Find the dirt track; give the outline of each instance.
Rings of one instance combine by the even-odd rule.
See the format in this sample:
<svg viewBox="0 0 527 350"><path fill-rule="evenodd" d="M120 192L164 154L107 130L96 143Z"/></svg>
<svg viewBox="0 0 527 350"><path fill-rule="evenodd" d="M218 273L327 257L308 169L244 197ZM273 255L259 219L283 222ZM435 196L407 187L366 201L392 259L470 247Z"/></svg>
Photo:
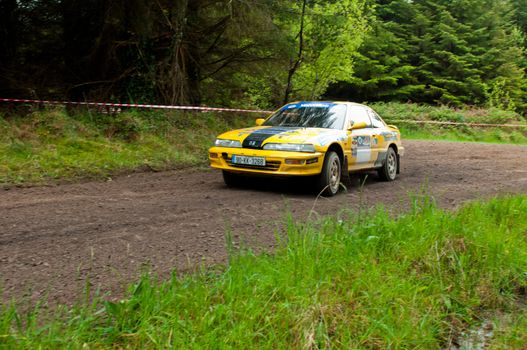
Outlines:
<svg viewBox="0 0 527 350"><path fill-rule="evenodd" d="M232 229L235 241L242 240L262 249L272 248L275 230L279 228L287 208L298 218L304 218L314 205L314 195L299 188L290 182L270 182L239 189L227 189L219 172L194 170L131 174L105 182L93 182L46 187L0 189L0 284L3 289L3 298L32 299L48 295L51 302L73 303L84 288L88 276L93 289L98 288L119 295L122 287L135 279L144 263L163 277L175 268L183 272L198 262L217 263L225 261L225 229ZM427 180L430 191L442 207L452 208L467 200L503 193L527 193L527 147L507 145L413 141L407 141L400 178L392 183L382 183L369 176L363 191L362 202L369 207L379 203L398 208L404 207L410 192L417 192ZM360 198L357 178L346 192L330 199L319 199L314 208L318 214L336 213L339 208L357 207Z"/></svg>

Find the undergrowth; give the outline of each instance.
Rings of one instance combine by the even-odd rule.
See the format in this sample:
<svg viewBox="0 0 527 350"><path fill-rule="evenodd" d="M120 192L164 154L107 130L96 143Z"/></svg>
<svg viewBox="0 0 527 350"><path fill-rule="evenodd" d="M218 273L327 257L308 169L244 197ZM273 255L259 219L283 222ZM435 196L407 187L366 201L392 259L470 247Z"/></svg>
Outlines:
<svg viewBox="0 0 527 350"><path fill-rule="evenodd" d="M97 298L91 304L49 311L41 307L22 313L11 304L0 307L0 343L5 348L196 348L228 349L403 348L446 349L463 331L480 322L483 315L507 313L517 321L505 323L492 346L499 349L504 343L521 348L517 335L527 333L526 323L516 320L524 314L518 307L527 287L527 196L515 196L472 203L453 213L438 209L428 197L415 197L411 212L394 218L381 208L358 217L355 213L307 222L295 222L289 219L285 235L277 235L277 247L273 253L253 254L250 249L230 250L229 264L223 268L203 268L197 273L160 282L147 274L131 288L124 300L112 302Z"/></svg>
<svg viewBox="0 0 527 350"><path fill-rule="evenodd" d="M217 134L229 129L246 126L254 121L253 117L222 114L148 111L131 110L116 114L105 114L86 111L74 111L69 113L62 108L47 110L37 110L26 115L4 116L0 115L0 184L40 183L52 180L92 177L101 178L124 172L128 172L140 169L159 170L190 166L201 166L207 163L206 151L212 144Z"/></svg>
<svg viewBox="0 0 527 350"><path fill-rule="evenodd" d="M400 128L403 139L417 139L497 143L527 144L527 120L516 112L502 110L495 108L480 108L476 107L452 108L445 106L433 106L417 104L387 103L376 103L371 106L382 116L387 123L396 125ZM456 122L465 123L506 124L524 125L526 127L473 127L461 125L448 125L405 123L400 120L419 121Z"/></svg>

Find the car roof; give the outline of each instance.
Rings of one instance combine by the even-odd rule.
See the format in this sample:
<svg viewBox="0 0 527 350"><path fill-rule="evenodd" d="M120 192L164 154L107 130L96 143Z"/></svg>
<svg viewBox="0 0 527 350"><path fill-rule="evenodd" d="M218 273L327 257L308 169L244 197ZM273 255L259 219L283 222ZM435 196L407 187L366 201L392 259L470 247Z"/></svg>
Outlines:
<svg viewBox="0 0 527 350"><path fill-rule="evenodd" d="M300 103L327 103L340 104L344 104L352 106L356 106L367 107L367 105L349 101L293 101L295 102L290 102L285 105Z"/></svg>

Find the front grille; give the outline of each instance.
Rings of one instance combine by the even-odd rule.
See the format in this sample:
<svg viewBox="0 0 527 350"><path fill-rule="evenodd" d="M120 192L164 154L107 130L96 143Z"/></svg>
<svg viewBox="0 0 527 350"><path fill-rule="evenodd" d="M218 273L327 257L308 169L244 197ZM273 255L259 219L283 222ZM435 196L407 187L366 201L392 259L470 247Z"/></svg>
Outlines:
<svg viewBox="0 0 527 350"><path fill-rule="evenodd" d="M266 165L264 166L258 166L239 164L233 164L231 161L231 157L227 156L228 155L223 155L223 159L226 161L229 166L237 168L251 169L253 170L272 171L276 171L279 169L281 162L279 161L274 161L266 160Z"/></svg>

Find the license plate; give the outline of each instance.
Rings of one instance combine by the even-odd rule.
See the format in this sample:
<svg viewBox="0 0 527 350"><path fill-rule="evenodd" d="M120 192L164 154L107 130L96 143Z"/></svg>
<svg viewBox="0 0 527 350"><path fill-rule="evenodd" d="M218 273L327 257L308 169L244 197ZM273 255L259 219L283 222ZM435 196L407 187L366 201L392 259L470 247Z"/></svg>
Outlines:
<svg viewBox="0 0 527 350"><path fill-rule="evenodd" d="M264 166L266 165L264 157L255 157L245 156L233 155L231 161L234 164L247 165L260 166Z"/></svg>

